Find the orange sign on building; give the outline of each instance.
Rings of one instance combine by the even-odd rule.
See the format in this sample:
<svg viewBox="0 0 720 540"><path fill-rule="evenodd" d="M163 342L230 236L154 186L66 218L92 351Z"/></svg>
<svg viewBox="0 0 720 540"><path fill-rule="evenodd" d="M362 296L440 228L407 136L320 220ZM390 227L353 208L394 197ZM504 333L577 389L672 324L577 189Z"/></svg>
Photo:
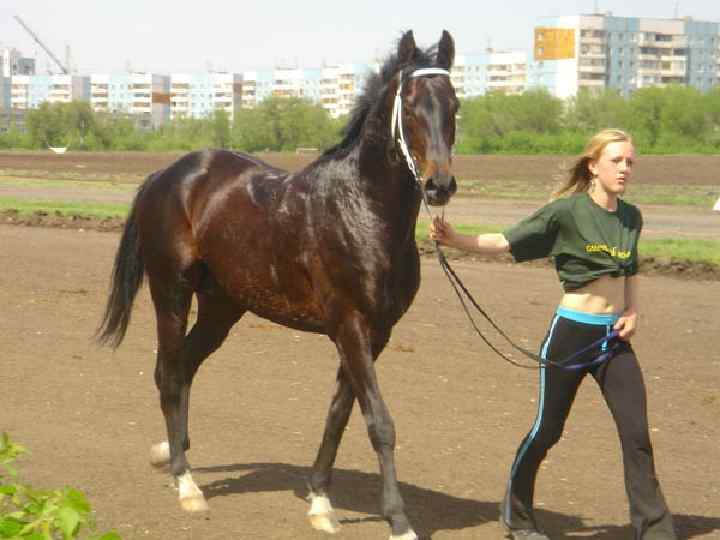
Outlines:
<svg viewBox="0 0 720 540"><path fill-rule="evenodd" d="M575 58L575 30L571 29L540 27L536 27L534 35L534 56L535 60L552 60L571 59Z"/></svg>

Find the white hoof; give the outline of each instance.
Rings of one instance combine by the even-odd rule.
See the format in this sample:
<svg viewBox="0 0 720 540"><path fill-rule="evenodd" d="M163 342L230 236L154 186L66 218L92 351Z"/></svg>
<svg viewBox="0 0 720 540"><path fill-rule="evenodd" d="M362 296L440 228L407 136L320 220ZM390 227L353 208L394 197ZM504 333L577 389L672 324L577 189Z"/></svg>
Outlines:
<svg viewBox="0 0 720 540"><path fill-rule="evenodd" d="M418 537L416 533L411 529L401 535L392 535L390 536L390 540L418 540Z"/></svg>
<svg viewBox="0 0 720 540"><path fill-rule="evenodd" d="M200 496L181 498L180 501L181 508L185 511L189 513L201 513L209 511L209 507L202 493Z"/></svg>
<svg viewBox="0 0 720 540"><path fill-rule="evenodd" d="M180 504L183 510L193 513L209 511L209 507L202 492L194 482L190 472L187 472L177 478Z"/></svg>
<svg viewBox="0 0 720 540"><path fill-rule="evenodd" d="M162 442L152 446L150 452L150 462L152 466L157 467L162 467L168 464L170 460L170 454L169 445L167 441Z"/></svg>
<svg viewBox="0 0 720 540"><path fill-rule="evenodd" d="M328 498L324 496L319 496L311 494L311 507L308 513L312 528L331 534L335 534L340 531L340 524L335 515Z"/></svg>

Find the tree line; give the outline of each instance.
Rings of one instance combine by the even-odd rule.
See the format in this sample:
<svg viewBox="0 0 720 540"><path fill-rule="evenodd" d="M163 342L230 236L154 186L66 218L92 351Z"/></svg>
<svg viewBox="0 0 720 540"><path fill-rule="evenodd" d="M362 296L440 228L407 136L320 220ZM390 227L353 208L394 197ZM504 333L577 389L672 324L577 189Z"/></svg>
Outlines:
<svg viewBox="0 0 720 540"><path fill-rule="evenodd" d="M511 153L516 154L576 154L581 151L589 135L605 127L617 127L630 132L641 152L662 154L683 153L720 153L720 86L705 94L686 86L671 86L664 88L652 87L638 90L627 99L614 91L582 92L567 101L554 97L544 90L531 90L519 95L489 94L462 100L458 119L456 151L462 154ZM248 152L264 151L293 151L299 148L326 149L339 141L346 118L332 119L322 107L301 99L273 97L265 100L254 109L239 109L232 120L223 110L203 119L184 118L173 120L155 129L144 129L130 116L94 112L86 101L61 104L44 104L27 112L24 130L12 126L0 135L0 149L36 149L67 146L75 150L92 150L186 151L202 148L230 148Z"/></svg>

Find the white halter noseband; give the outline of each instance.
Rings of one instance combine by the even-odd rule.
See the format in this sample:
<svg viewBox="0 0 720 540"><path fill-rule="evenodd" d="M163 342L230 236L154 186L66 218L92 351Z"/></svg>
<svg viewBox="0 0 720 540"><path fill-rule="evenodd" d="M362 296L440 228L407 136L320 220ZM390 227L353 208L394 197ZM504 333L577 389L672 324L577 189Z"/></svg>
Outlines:
<svg viewBox="0 0 720 540"><path fill-rule="evenodd" d="M401 77L395 97L391 122L391 136L398 142L409 168L415 179L419 182L418 176L414 161L410 153L404 136L404 132L402 122L402 99L401 95L403 84ZM432 75L441 75L450 76L449 71L441 68L424 68L416 70L409 75L410 78Z"/></svg>

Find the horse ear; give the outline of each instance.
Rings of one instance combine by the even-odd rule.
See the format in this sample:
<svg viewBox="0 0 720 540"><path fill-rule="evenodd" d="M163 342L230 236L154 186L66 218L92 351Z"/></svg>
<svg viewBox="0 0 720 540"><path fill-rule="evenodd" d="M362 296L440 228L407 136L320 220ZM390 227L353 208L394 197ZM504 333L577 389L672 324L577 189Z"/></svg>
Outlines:
<svg viewBox="0 0 720 540"><path fill-rule="evenodd" d="M437 62L439 67L446 69L450 69L454 62L455 52L454 40L447 30L443 30L442 36L438 46Z"/></svg>
<svg viewBox="0 0 720 540"><path fill-rule="evenodd" d="M414 38L413 31L409 29L402 37L398 45L398 49L397 53L399 64L402 65L410 64L414 59L416 51L416 46Z"/></svg>

